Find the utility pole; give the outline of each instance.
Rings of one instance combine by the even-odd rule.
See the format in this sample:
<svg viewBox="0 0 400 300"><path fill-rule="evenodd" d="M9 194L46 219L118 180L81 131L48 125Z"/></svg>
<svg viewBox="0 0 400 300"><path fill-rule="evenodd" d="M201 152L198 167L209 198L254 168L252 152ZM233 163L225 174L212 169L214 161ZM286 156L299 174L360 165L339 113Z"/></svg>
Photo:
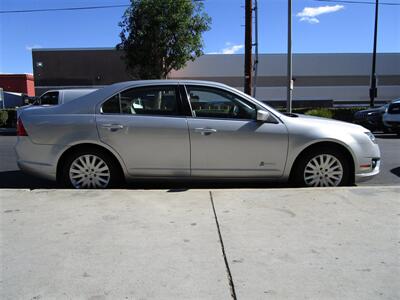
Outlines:
<svg viewBox="0 0 400 300"><path fill-rule="evenodd" d="M255 56L253 70L254 70L253 89L253 97L256 97L257 80L258 72L259 54L259 50L258 31L258 0L254 0L255 23L255 44L254 42L255 50Z"/></svg>
<svg viewBox="0 0 400 300"><path fill-rule="evenodd" d="M288 47L287 54L287 106L286 108L288 113L292 113L292 98L293 94L292 65L292 0L288 0L288 32L287 43Z"/></svg>
<svg viewBox="0 0 400 300"><path fill-rule="evenodd" d="M377 98L377 89L376 68L376 57L377 39L378 19L378 14L379 0L376 0L375 11L375 16L374 37L373 51L372 60L372 68L370 82L369 97L370 95L370 107L373 108L374 106L374 101L376 96Z"/></svg>
<svg viewBox="0 0 400 300"><path fill-rule="evenodd" d="M245 52L244 72L245 76L244 81L244 92L251 96L252 88L252 10L253 12L252 5L252 0L245 0Z"/></svg>

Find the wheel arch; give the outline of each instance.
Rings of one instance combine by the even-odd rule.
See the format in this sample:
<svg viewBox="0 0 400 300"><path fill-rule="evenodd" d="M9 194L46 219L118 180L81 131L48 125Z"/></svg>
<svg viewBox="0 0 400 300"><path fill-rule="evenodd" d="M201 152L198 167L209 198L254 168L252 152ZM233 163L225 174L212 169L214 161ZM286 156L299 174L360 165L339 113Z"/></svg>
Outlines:
<svg viewBox="0 0 400 300"><path fill-rule="evenodd" d="M325 147L329 147L334 148L338 150L344 154L349 164L351 175L351 184L353 184L355 180L355 165L356 161L355 156L351 150L345 145L337 141L327 140L329 141L320 141L310 144L305 147L300 152L296 157L291 167L289 175L289 180L292 181L296 167L303 157L310 152L318 148Z"/></svg>
<svg viewBox="0 0 400 300"><path fill-rule="evenodd" d="M63 151L59 158L57 162L56 175L57 182L61 178L62 174L62 170L67 157L73 153L78 151L82 151L84 149L96 149L104 152L108 154L114 161L119 170L120 174L122 178L126 179L126 169L124 164L121 158L113 151L102 145L94 143L87 142L83 143L72 145Z"/></svg>

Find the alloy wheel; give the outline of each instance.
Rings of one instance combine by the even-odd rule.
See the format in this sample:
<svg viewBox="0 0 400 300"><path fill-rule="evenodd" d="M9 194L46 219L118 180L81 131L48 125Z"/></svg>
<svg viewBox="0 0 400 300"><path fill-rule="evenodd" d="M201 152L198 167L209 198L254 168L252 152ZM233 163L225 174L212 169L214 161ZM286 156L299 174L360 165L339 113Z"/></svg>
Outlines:
<svg viewBox="0 0 400 300"><path fill-rule="evenodd" d="M312 186L316 187L318 186L322 187L333 186L337 186L340 184L343 177L343 167L339 159L332 155L328 154L321 154L312 158L307 164L304 170L304 181L307 186Z"/></svg>
<svg viewBox="0 0 400 300"><path fill-rule="evenodd" d="M78 157L73 161L70 167L69 172L69 177L72 185L76 188L106 188L109 184L111 177L111 173L109 168L105 161L99 157L95 155L90 154L86 154Z"/></svg>

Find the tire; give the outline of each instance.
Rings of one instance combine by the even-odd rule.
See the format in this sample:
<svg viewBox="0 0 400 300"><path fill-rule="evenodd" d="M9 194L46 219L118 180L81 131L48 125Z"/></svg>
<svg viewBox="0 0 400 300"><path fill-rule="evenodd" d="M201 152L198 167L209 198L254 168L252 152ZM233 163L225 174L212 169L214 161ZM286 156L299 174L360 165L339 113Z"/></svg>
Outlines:
<svg viewBox="0 0 400 300"><path fill-rule="evenodd" d="M115 161L112 156L98 149L86 149L74 152L67 157L63 165L60 182L63 187L79 189L103 189L116 187L118 183L120 183L122 178L121 173Z"/></svg>
<svg viewBox="0 0 400 300"><path fill-rule="evenodd" d="M307 152L300 157L294 168L293 178L296 186L305 187L328 186L341 186L352 185L350 164L347 158L343 153L343 152L334 148L326 147L319 147Z"/></svg>

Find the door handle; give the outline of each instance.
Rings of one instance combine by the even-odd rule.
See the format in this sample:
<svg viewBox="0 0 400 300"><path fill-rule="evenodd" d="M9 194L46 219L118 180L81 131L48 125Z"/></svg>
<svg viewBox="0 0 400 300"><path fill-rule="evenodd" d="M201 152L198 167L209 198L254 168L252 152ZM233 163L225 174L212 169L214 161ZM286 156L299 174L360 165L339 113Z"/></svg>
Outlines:
<svg viewBox="0 0 400 300"><path fill-rule="evenodd" d="M202 134L203 135L209 135L213 133L216 133L217 131L216 129L208 128L195 128L194 131Z"/></svg>
<svg viewBox="0 0 400 300"><path fill-rule="evenodd" d="M119 124L101 124L101 127L104 128L109 129L107 130L115 131L121 129L125 128L124 127L123 125Z"/></svg>

